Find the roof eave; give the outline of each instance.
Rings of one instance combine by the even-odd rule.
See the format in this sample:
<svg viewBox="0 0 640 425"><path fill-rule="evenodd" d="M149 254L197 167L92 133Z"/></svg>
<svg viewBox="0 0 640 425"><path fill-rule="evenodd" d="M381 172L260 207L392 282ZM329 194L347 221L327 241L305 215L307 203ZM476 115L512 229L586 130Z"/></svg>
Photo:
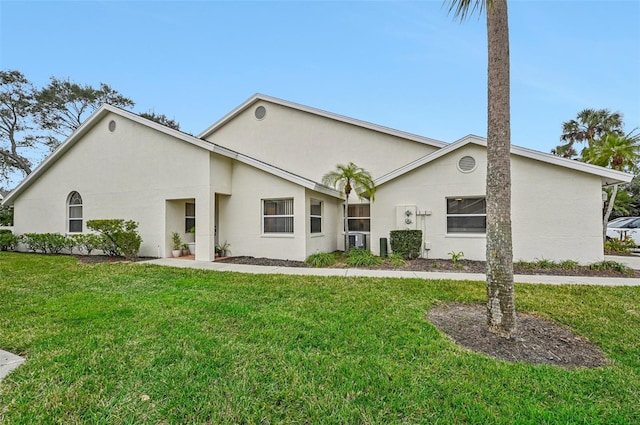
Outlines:
<svg viewBox="0 0 640 425"><path fill-rule="evenodd" d="M211 151L215 153L241 162L301 186L314 191L330 196L341 199L343 198L342 194L336 190L316 182L294 174L261 161L216 144L210 143L212 147Z"/></svg>
<svg viewBox="0 0 640 425"><path fill-rule="evenodd" d="M341 198L341 193L316 182L306 179L239 153L230 150L155 122L128 111L105 104L95 112L28 176L2 201L3 205L12 204L16 197L25 190L59 158L74 145L100 120L109 113L119 115L206 150L232 158L312 190L337 198Z"/></svg>
<svg viewBox="0 0 640 425"><path fill-rule="evenodd" d="M578 161L560 157L513 145L511 145L511 153L520 156L546 163L559 166L594 175L600 176L603 187L619 184L628 183L634 178L633 174L623 172L602 167ZM424 156L410 163L376 179L374 183L378 186L394 179L408 172L437 159L468 144L474 144L485 147L487 144L486 139L475 135L468 135L439 150Z"/></svg>
<svg viewBox="0 0 640 425"><path fill-rule="evenodd" d="M428 145L439 148L446 147L448 143L379 125L338 114L330 112L289 101L257 93L251 97L229 113L202 132L198 137L202 139L208 137L221 127L255 103L259 101L269 102L301 111L364 128L397 137Z"/></svg>

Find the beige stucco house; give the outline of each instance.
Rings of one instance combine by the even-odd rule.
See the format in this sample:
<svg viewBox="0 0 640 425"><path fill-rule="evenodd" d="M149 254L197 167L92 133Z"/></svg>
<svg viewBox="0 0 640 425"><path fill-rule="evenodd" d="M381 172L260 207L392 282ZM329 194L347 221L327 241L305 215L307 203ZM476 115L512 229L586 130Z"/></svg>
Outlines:
<svg viewBox="0 0 640 425"><path fill-rule="evenodd" d="M351 161L371 172L378 188L373 202L350 199L349 222L353 242L379 253L379 238L388 238L391 229L422 229L424 237L424 257L448 258L450 252L463 252L466 259L485 259L485 200L486 140L471 135L449 144L262 95L255 95L196 137L166 127L129 112L107 105L101 107L3 201L15 207L14 233L41 232L77 233L87 231L85 221L100 218L120 218L136 220L143 240L141 256L170 257L170 235L178 231L186 242L196 241L196 260L214 261L215 245L227 240L234 255L301 260L314 253L343 249L343 194L320 183L324 174L337 166ZM601 222L603 186L631 181L631 175L512 146L513 235L515 260L574 260L584 263L603 260Z"/></svg>

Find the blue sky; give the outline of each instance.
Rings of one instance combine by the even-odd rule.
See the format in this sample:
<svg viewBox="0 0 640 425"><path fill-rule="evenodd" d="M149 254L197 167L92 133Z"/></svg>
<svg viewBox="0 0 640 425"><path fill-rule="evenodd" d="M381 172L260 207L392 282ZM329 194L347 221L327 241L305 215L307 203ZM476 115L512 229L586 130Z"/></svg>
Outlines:
<svg viewBox="0 0 640 425"><path fill-rule="evenodd" d="M472 17L463 23L453 19L439 1L347 1L325 2L297 1L12 1L0 0L0 68L19 70L38 87L47 84L50 75L96 86L102 81L136 101L135 112L156 111L178 121L182 130L196 135L254 94L260 93L447 142L455 141L467 134L486 136L486 32L484 18ZM562 122L573 118L583 108L605 108L623 113L628 131L640 125L640 1L509 1L510 15L512 103L512 144L547 152L558 144Z"/></svg>

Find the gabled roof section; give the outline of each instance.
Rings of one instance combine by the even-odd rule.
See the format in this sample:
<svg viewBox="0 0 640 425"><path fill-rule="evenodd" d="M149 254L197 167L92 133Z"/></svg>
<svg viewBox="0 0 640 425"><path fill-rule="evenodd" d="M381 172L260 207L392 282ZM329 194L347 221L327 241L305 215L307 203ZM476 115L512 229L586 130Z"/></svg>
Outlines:
<svg viewBox="0 0 640 425"><path fill-rule="evenodd" d="M312 190L317 191L336 198L342 199L343 195L334 189L286 171L250 157L187 134L142 117L136 114L108 104L103 104L50 155L28 176L11 192L3 199L2 204L12 204L16 197L25 190L72 147L77 143L104 117L111 113L117 115L206 150L230 158L234 159L261 170Z"/></svg>
<svg viewBox="0 0 640 425"><path fill-rule="evenodd" d="M511 154L562 167L598 176L600 177L603 186L608 186L621 183L627 183L631 181L634 175L578 161L540 152L533 150L511 145ZM439 150L418 159L378 178L373 182L378 186L415 169L433 161L467 145L472 144L478 145L486 148L487 144L486 139L475 135L468 135Z"/></svg>
<svg viewBox="0 0 640 425"><path fill-rule="evenodd" d="M312 190L340 199L344 199L344 195L340 192L330 187L298 175L292 173L264 162L224 147L207 142L213 147L210 151L229 158L237 160L243 163L271 174L277 176L306 188Z"/></svg>
<svg viewBox="0 0 640 425"><path fill-rule="evenodd" d="M218 129L246 110L259 101L264 101L305 112L311 114L382 133L439 148L449 145L447 143L440 141L367 122L307 106L261 94L256 94L250 98L204 131L197 137L204 139L208 137Z"/></svg>

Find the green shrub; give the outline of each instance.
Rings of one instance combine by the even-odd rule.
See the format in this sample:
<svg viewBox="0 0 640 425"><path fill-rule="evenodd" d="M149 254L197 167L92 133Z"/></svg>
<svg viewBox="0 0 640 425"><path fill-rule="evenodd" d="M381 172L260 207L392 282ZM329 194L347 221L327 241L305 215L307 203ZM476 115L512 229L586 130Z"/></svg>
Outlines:
<svg viewBox="0 0 640 425"><path fill-rule="evenodd" d="M464 258L464 253L461 251L458 252L452 251L448 253L450 255L452 263L455 265Z"/></svg>
<svg viewBox="0 0 640 425"><path fill-rule="evenodd" d="M6 206L0 205L0 225L3 226L11 226L13 225L14 211L13 206Z"/></svg>
<svg viewBox="0 0 640 425"><path fill-rule="evenodd" d="M390 244L392 252L400 255L405 259L412 259L417 258L421 255L422 237L422 230L395 230L390 232Z"/></svg>
<svg viewBox="0 0 640 425"><path fill-rule="evenodd" d="M100 233L102 243L98 248L109 255L114 256L123 256L128 259L136 258L138 254L142 240L137 231L138 223L131 220L126 221L122 219L102 219L100 220L91 220L87 221L87 227Z"/></svg>
<svg viewBox="0 0 640 425"><path fill-rule="evenodd" d="M375 256L368 250L363 249L359 248L353 248L349 250L347 258L347 265L351 267L364 267L378 265L382 263L381 259Z"/></svg>
<svg viewBox="0 0 640 425"><path fill-rule="evenodd" d="M27 246L27 249L33 252L37 252L59 254L66 248L68 248L70 242L68 237L65 236L58 233L26 233L21 236L20 241Z"/></svg>
<svg viewBox="0 0 640 425"><path fill-rule="evenodd" d="M579 263L577 261L571 260L564 260L566 261L562 261L559 265L563 270L574 270L578 268L579 267Z"/></svg>
<svg viewBox="0 0 640 425"><path fill-rule="evenodd" d="M58 254L62 252L66 248L68 244L67 237L58 233L46 233L43 235L45 246L46 244L46 250L50 253L54 254Z"/></svg>
<svg viewBox="0 0 640 425"><path fill-rule="evenodd" d="M551 260L545 259L543 259L545 258L537 260L534 264L539 268L546 269L554 268L558 267L557 263Z"/></svg>
<svg viewBox="0 0 640 425"><path fill-rule="evenodd" d="M81 253L86 253L87 255L91 255L92 251L99 248L102 244L102 236L95 234L75 234L68 237L70 239L74 242L74 247Z"/></svg>
<svg viewBox="0 0 640 425"><path fill-rule="evenodd" d="M39 252L46 253L47 251L47 246L45 234L35 233L28 233L21 235L21 242L26 245L26 246L29 251L36 252L41 251Z"/></svg>
<svg viewBox="0 0 640 425"><path fill-rule="evenodd" d="M593 263L588 266L589 269L596 270L611 270L619 272L623 274L629 275L633 275L634 271L630 268L620 263L613 261L606 260L597 263Z"/></svg>
<svg viewBox="0 0 640 425"><path fill-rule="evenodd" d="M14 250L18 242L18 237L11 232L11 230L5 229L0 229L0 250L3 251Z"/></svg>
<svg viewBox="0 0 640 425"><path fill-rule="evenodd" d="M305 263L313 267L319 268L324 267L328 267L336 263L336 256L332 253L317 253L309 256L305 261Z"/></svg>
<svg viewBox="0 0 640 425"><path fill-rule="evenodd" d="M396 268L401 268L406 267L408 263L406 262L408 261L404 260L403 256L397 253L393 253L388 256L388 261Z"/></svg>
<svg viewBox="0 0 640 425"><path fill-rule="evenodd" d="M520 260L521 261L514 262L514 267L516 266L521 268L528 269L534 269L536 268L536 264L531 262L528 262Z"/></svg>
<svg viewBox="0 0 640 425"><path fill-rule="evenodd" d="M635 244L634 240L627 236L626 238L622 239L614 238L616 239L609 239L605 242L604 247L605 251L617 252L622 253L630 253L632 249L636 248L636 244Z"/></svg>

